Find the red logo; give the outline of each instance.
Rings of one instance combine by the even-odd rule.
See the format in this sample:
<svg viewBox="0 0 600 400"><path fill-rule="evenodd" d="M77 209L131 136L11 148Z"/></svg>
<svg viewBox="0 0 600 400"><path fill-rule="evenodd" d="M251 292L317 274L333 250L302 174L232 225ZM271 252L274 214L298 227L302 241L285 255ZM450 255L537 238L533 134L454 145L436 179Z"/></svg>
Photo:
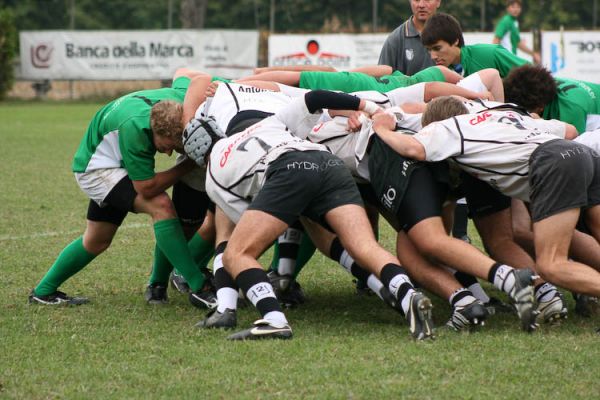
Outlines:
<svg viewBox="0 0 600 400"><path fill-rule="evenodd" d="M472 125L476 125L487 120L487 118L491 117L492 116L489 112L485 112L481 114L479 114L475 117L469 120L469 123Z"/></svg>
<svg viewBox="0 0 600 400"><path fill-rule="evenodd" d="M325 51L321 51L321 46L317 40L311 39L306 43L304 51L297 52L275 57L271 63L275 66L313 65L325 66L326 65L342 69L350 67L350 56Z"/></svg>
<svg viewBox="0 0 600 400"><path fill-rule="evenodd" d="M34 67L42 69L49 68L51 62L51 58L53 50L54 50L52 44L45 43L41 43L36 46L31 46L30 50L31 62Z"/></svg>

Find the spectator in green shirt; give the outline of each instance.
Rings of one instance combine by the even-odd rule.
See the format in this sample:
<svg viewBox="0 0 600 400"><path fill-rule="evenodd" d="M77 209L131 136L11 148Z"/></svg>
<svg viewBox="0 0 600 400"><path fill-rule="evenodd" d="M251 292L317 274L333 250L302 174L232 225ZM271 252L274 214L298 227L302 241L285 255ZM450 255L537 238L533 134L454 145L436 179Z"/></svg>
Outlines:
<svg viewBox="0 0 600 400"><path fill-rule="evenodd" d="M517 49L519 49L525 53L532 56L534 63L539 64L541 60L539 53L534 51L528 47L524 40L521 39L520 34L518 18L522 10L521 0L507 0L506 5L507 14L502 17L496 26L493 42L495 44L499 44L514 54L517 55Z"/></svg>

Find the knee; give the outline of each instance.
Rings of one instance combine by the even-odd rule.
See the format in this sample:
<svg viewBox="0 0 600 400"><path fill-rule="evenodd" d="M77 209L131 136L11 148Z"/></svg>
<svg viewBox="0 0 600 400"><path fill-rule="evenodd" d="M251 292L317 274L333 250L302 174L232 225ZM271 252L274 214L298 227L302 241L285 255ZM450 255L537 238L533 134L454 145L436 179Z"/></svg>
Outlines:
<svg viewBox="0 0 600 400"><path fill-rule="evenodd" d="M96 237L84 235L83 244L84 248L90 253L96 255L96 256L100 254L110 247L113 237Z"/></svg>
<svg viewBox="0 0 600 400"><path fill-rule="evenodd" d="M448 245L447 241L452 240L457 240L459 239L454 239L444 234L442 235L434 235L430 237L426 240L420 240L417 242L415 244L420 253L425 256L431 258L435 258L441 248Z"/></svg>
<svg viewBox="0 0 600 400"><path fill-rule="evenodd" d="M536 261L536 273L544 280L551 283L559 281L561 274L560 268L564 266L562 262L560 262L564 260L558 260L547 257L539 257ZM568 259L565 257L564 262Z"/></svg>
<svg viewBox="0 0 600 400"><path fill-rule="evenodd" d="M156 219L164 219L175 218L177 214L176 213L174 206L170 198L165 192L161 194L156 196L150 200L149 205L149 209L152 216Z"/></svg>

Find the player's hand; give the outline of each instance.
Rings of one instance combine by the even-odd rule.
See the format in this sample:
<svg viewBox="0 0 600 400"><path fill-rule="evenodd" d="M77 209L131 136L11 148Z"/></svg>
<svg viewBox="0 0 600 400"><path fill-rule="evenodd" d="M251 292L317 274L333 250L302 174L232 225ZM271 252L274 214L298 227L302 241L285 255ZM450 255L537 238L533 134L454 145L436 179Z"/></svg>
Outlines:
<svg viewBox="0 0 600 400"><path fill-rule="evenodd" d="M352 114L348 116L347 126L347 130L350 132L356 132L360 130L362 126L363 122L367 117L366 114L360 111L357 111L352 113Z"/></svg>
<svg viewBox="0 0 600 400"><path fill-rule="evenodd" d="M373 114L372 118L374 122L373 124L373 128L376 132L380 128L382 128L390 130L394 130L396 126L396 119L393 115L385 113L378 113L374 115Z"/></svg>
<svg viewBox="0 0 600 400"><path fill-rule="evenodd" d="M483 92L477 94L479 94L478 98L485 100L494 101L495 99L493 95L490 91L485 91Z"/></svg>
<svg viewBox="0 0 600 400"><path fill-rule="evenodd" d="M219 84L219 81L214 81L210 83L205 92L205 96L208 97L214 97L215 94Z"/></svg>

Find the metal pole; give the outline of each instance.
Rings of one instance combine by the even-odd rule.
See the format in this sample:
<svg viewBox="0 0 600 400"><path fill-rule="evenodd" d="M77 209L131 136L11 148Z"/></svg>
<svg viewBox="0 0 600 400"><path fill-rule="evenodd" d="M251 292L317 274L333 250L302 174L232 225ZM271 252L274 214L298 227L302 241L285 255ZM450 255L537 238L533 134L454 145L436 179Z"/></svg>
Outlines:
<svg viewBox="0 0 600 400"><path fill-rule="evenodd" d="M269 29L270 33L274 33L275 31L275 0L271 0L270 3L270 27Z"/></svg>
<svg viewBox="0 0 600 400"><path fill-rule="evenodd" d="M75 12L76 0L70 0L70 30L74 30L75 28ZM69 80L69 94L70 100L74 100L74 82L73 80Z"/></svg>
<svg viewBox="0 0 600 400"><path fill-rule="evenodd" d="M486 0L481 0L480 13L480 29L481 31L485 31L486 27Z"/></svg>
<svg viewBox="0 0 600 400"><path fill-rule="evenodd" d="M372 29L374 33L378 31L378 0L372 0Z"/></svg>
<svg viewBox="0 0 600 400"><path fill-rule="evenodd" d="M167 27L170 31L172 29L172 25L173 9L173 0L168 0Z"/></svg>

